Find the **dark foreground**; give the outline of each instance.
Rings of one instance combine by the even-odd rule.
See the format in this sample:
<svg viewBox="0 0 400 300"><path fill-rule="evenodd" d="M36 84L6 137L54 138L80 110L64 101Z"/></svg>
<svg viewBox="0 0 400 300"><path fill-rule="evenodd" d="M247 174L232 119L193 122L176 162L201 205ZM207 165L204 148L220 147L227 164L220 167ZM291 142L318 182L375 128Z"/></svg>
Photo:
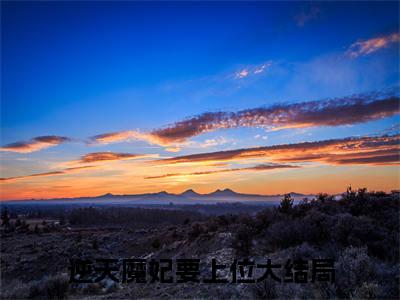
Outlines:
<svg viewBox="0 0 400 300"><path fill-rule="evenodd" d="M74 298L84 299L115 298L307 298L399 299L399 194L371 193L361 190L357 192L348 191L340 201L321 194L315 199L294 205L290 197L286 197L279 206L258 209L241 207L220 212L215 215L201 213L197 210L170 208L157 209L110 207L43 207L39 208L25 207L2 207L1 258L1 297L13 299ZM178 275L176 260L182 258L200 260L198 282L176 282L179 278L173 278L174 283L161 283L149 274L149 267L145 273L145 283L131 282L117 283L107 276L95 283L70 283L70 259L88 259L94 261L99 258L117 259L120 264L122 259L139 258L144 259L147 268L151 260L171 259L174 265L168 275ZM248 272L251 268L245 258L260 264L266 264L268 259L283 266L272 270L277 278L269 277L254 283L240 282L240 279L251 279ZM330 258L334 261L335 280L313 280L312 259ZM227 267L216 272L218 279L226 279L228 283L204 283L203 278L212 278L212 258L219 264ZM236 283L232 283L232 262L244 263L244 278L238 265ZM252 277L259 278L263 272L254 265ZM292 273L288 274L288 261L293 263ZM92 280L97 279L89 273L88 278ZM306 283L295 282L305 278Z"/></svg>

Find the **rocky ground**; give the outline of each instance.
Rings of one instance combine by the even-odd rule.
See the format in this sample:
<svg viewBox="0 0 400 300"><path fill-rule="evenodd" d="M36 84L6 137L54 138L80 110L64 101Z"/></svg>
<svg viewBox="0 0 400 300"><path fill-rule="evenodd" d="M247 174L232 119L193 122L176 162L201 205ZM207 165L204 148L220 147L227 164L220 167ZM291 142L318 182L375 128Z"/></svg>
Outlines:
<svg viewBox="0 0 400 300"><path fill-rule="evenodd" d="M207 264L211 263L210 258L216 258L218 262L224 262L228 265L235 254L231 246L232 232L193 233L192 224L179 226L127 229L105 228L73 228L64 226L52 231L39 233L25 232L3 234L1 238L1 255L2 297L34 297L35 286L50 278L59 276L69 281L69 258L118 258L141 258L152 259L167 258L171 259L182 258L198 258L202 261L201 270L202 274L206 274ZM90 284L69 285L69 298L121 298L134 296L139 297L168 297L172 295L182 297L204 297L212 291L217 296L223 294L239 293L238 287L224 285L212 286L199 283L162 284L158 283L138 284L140 283L116 284L111 280L106 279L97 284Z"/></svg>

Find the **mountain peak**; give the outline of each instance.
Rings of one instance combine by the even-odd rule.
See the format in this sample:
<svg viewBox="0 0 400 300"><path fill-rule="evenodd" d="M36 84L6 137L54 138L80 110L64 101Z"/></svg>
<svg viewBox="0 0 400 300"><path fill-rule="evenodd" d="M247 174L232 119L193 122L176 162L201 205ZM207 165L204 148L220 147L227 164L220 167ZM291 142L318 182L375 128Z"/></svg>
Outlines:
<svg viewBox="0 0 400 300"><path fill-rule="evenodd" d="M239 194L237 193L232 190L228 188L227 188L223 190L218 189L215 191L211 193L210 194L210 195L227 196L234 196Z"/></svg>
<svg viewBox="0 0 400 300"><path fill-rule="evenodd" d="M155 194L157 195L169 195L169 193L165 191L161 191L157 193Z"/></svg>
<svg viewBox="0 0 400 300"><path fill-rule="evenodd" d="M200 195L200 194L196 192L192 189L189 189L184 192L180 194L183 196L196 196Z"/></svg>
<svg viewBox="0 0 400 300"><path fill-rule="evenodd" d="M98 196L98 198L111 197L115 196L111 193L106 193L106 194Z"/></svg>

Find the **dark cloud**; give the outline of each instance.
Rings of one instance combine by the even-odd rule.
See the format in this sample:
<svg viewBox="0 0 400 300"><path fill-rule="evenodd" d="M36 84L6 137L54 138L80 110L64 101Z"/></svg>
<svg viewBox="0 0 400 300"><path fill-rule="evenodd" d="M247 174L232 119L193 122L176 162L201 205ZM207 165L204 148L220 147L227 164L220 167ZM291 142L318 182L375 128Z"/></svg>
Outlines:
<svg viewBox="0 0 400 300"><path fill-rule="evenodd" d="M383 165L395 165L399 164L400 160L400 156L398 152L397 154L388 155L380 156L358 157L357 158L341 159L335 160L334 162L338 164L362 164Z"/></svg>
<svg viewBox="0 0 400 300"><path fill-rule="evenodd" d="M290 162L303 162L318 161L330 164L343 164L352 162L360 164L364 161L370 164L374 163L372 157L376 157L378 164L383 164L379 156L386 156L394 158L393 153L398 153L400 149L400 135L368 137L358 137L339 139L326 140L313 142L306 142L294 144L287 144L271 146L239 149L181 156L154 161L154 163L161 164L173 164L197 162L209 162L232 161L253 158L261 158L269 161ZM396 158L392 163L399 162Z"/></svg>
<svg viewBox="0 0 400 300"><path fill-rule="evenodd" d="M60 136L56 136L52 135L53 136L42 136L36 137L26 142L18 142L9 144L4 146L0 148L0 151L7 151L21 153L28 153L37 151L64 143L70 141L71 139L67 137Z"/></svg>
<svg viewBox="0 0 400 300"><path fill-rule="evenodd" d="M236 112L207 112L189 119L177 122L164 128L152 131L149 135L160 141L160 144L164 144L182 142L189 138L205 133L220 129L224 129L240 127L262 127L274 129L311 127L320 126L333 126L346 125L360 123L392 116L400 113L400 97L394 93L376 93L365 94L342 98L291 104L281 104L266 108L257 108L244 110Z"/></svg>
<svg viewBox="0 0 400 300"><path fill-rule="evenodd" d="M80 161L78 162L83 163L89 163L101 161L121 160L126 159L137 158L141 158L148 157L148 155L138 154L125 153L105 152L95 152L93 153L89 153L81 157Z"/></svg>
<svg viewBox="0 0 400 300"><path fill-rule="evenodd" d="M399 114L400 110L400 100L397 89L388 89L388 90L350 96L346 97L323 100L290 104L280 104L271 106L248 109L235 112L206 112L201 114L146 133L135 130L131 130L100 134L90 138L91 142L108 143L135 140L143 140L150 143L164 146L175 145L186 141L191 138L205 133L224 129L244 127L261 127L273 130L288 128L299 128L323 126L337 126L361 123L384 118Z"/></svg>

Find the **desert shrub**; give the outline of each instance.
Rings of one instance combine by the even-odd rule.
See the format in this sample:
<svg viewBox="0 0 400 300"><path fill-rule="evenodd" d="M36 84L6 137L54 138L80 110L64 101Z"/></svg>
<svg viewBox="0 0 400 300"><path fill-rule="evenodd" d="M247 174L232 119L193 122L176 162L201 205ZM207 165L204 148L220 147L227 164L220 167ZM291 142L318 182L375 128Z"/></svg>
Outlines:
<svg viewBox="0 0 400 300"><path fill-rule="evenodd" d="M367 246L369 255L381 258L388 258L391 256L392 248L387 246L390 235L385 228L378 226L371 220L364 216L353 216L347 213L336 216L335 224L332 231L332 236L335 241L343 247L353 246L356 247ZM392 242L388 244L394 244Z"/></svg>
<svg viewBox="0 0 400 300"><path fill-rule="evenodd" d="M361 286L355 289L354 294L354 298L357 299L375 299L379 298L378 296L380 293L380 288L378 284L374 283L370 283L364 282Z"/></svg>
<svg viewBox="0 0 400 300"><path fill-rule="evenodd" d="M319 250L305 242L299 246L293 248L291 255L291 259L295 260L299 260L301 259L306 260L310 260L315 258L319 256Z"/></svg>
<svg viewBox="0 0 400 300"><path fill-rule="evenodd" d="M0 298L3 299L66 299L68 295L69 285L68 275L58 274L60 275L47 276L38 281L32 281L28 283L23 283L19 281L14 281L5 286L2 285Z"/></svg>
<svg viewBox="0 0 400 300"><path fill-rule="evenodd" d="M22 283L22 282L18 280L14 280L6 285L3 283L1 284L0 293L0 299L21 299L28 298L30 294L29 292L30 290L30 285Z"/></svg>
<svg viewBox="0 0 400 300"><path fill-rule="evenodd" d="M201 214L193 212L178 210L149 209L143 208L131 208L109 207L105 208L97 207L86 207L82 208L77 208L70 211L68 217L70 225L113 225L128 224L132 225L143 224L187 224L194 220L200 220L203 218Z"/></svg>
<svg viewBox="0 0 400 300"><path fill-rule="evenodd" d="M272 224L280 221L285 220L288 218L286 215L280 213L278 209L274 207L270 208L268 208L263 210L256 215L254 219L255 225L255 226L259 232L263 232L264 231Z"/></svg>
<svg viewBox="0 0 400 300"><path fill-rule="evenodd" d="M55 276L49 277L46 282L44 288L46 292L47 297L50 299L63 299L67 298L69 286L69 281L67 276L61 275L57 275Z"/></svg>
<svg viewBox="0 0 400 300"><path fill-rule="evenodd" d="M238 216L237 221L238 224L241 224L252 227L253 225L254 227L255 223L253 219L250 215L246 214L242 214Z"/></svg>
<svg viewBox="0 0 400 300"><path fill-rule="evenodd" d="M232 241L232 246L236 252L238 256L248 256L250 253L252 246L253 240L255 233L254 228L251 227L247 225L243 225L241 224L237 230L237 231Z"/></svg>
<svg viewBox="0 0 400 300"><path fill-rule="evenodd" d="M294 220L287 220L281 221L271 224L268 228L262 235L262 242L264 246L264 251L268 253L268 252L272 252L276 250L283 249L298 245L302 243L301 237L298 230L297 224L298 222Z"/></svg>
<svg viewBox="0 0 400 300"><path fill-rule="evenodd" d="M207 231L210 232L216 232L218 229L218 224L216 220L212 220L208 222L207 225Z"/></svg>
<svg viewBox="0 0 400 300"><path fill-rule="evenodd" d="M217 224L221 227L226 227L237 222L238 217L237 215L227 214L225 215L219 215L216 220L217 220Z"/></svg>
<svg viewBox="0 0 400 300"><path fill-rule="evenodd" d="M324 243L330 239L332 228L332 218L328 215L320 211L313 209L311 209L303 219L297 221L298 229L299 233L301 236L302 242L307 242L316 245L320 245Z"/></svg>
<svg viewBox="0 0 400 300"><path fill-rule="evenodd" d="M259 299L274 299L278 298L278 294L276 284L273 280L264 280L254 285L253 292L254 298Z"/></svg>
<svg viewBox="0 0 400 300"><path fill-rule="evenodd" d="M200 236L201 234L205 232L203 226L201 224L197 223L196 223L192 225L191 229L188 234L188 236L189 240L193 240Z"/></svg>
<svg viewBox="0 0 400 300"><path fill-rule="evenodd" d="M354 293L357 288L361 288L366 283L373 283L376 277L375 268L376 267L374 261L368 256L366 247L359 248L349 247L344 250L337 262L335 267L337 275L336 278L337 295L343 297L354 297Z"/></svg>

